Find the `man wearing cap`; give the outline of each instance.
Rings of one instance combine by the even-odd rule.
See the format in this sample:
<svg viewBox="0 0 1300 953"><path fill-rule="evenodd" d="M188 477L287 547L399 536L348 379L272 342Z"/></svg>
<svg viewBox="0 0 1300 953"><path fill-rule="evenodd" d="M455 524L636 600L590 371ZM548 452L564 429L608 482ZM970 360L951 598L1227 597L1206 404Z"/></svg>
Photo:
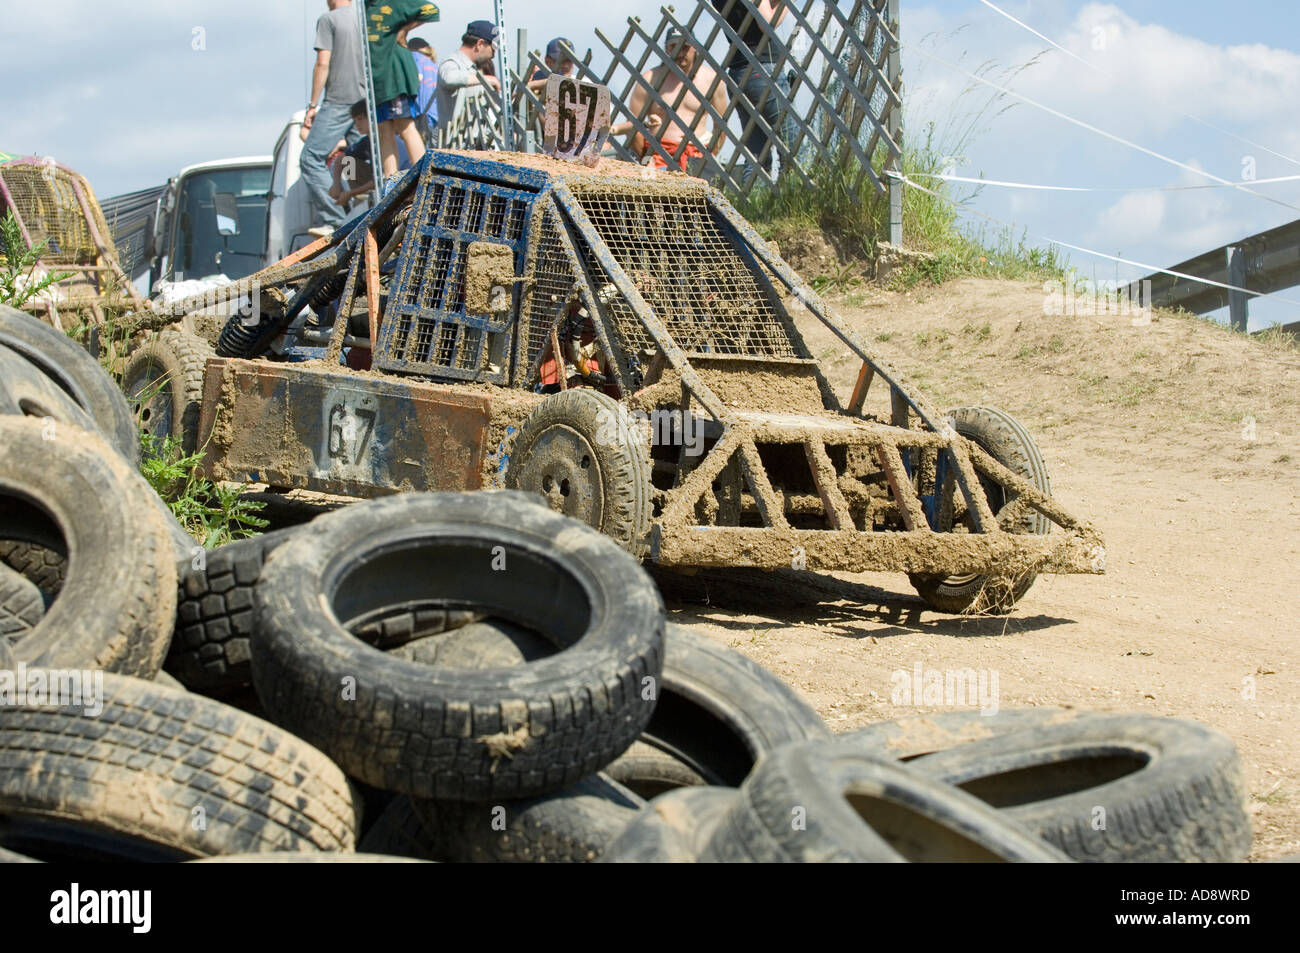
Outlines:
<svg viewBox="0 0 1300 953"><path fill-rule="evenodd" d="M545 68L537 67L528 83L529 89L535 92L543 89L547 80L554 72L567 77L574 73L574 63L565 50L572 49L572 44L568 39L561 37L551 39L547 46L544 60Z"/></svg>
<svg viewBox="0 0 1300 953"><path fill-rule="evenodd" d="M436 94L437 111L440 122L440 138L445 146L446 135L452 128L458 102L468 89L485 83L493 89L500 90L500 81L494 76L484 76L480 82L479 70L483 65L490 63L496 52L497 28L491 21L479 20L468 23L460 49L443 59L439 66Z"/></svg>
<svg viewBox="0 0 1300 953"><path fill-rule="evenodd" d="M688 78L695 89L707 94L713 86L710 103L719 115L725 114L727 100L725 84L715 81L716 72L706 64L697 65L698 52L688 34L674 28L667 33L665 49L671 59L643 74L643 82L636 87L627 105L633 115L644 116L643 122L682 171L687 171L689 160L704 156L687 133L707 142L703 132L706 109L698 94L680 78L678 70ZM652 165L659 170L669 166L638 130L633 136L631 147L642 158L649 154ZM621 135L634 129L632 122L624 122L611 129L611 135ZM725 140L725 130L711 146L714 156L719 152ZM672 111L668 112L659 100L650 96L648 89L655 90Z"/></svg>
<svg viewBox="0 0 1300 953"><path fill-rule="evenodd" d="M413 165L423 157L424 147L414 120L417 114L416 103L420 87L419 74L408 50L397 42L413 24L439 21L438 6L419 0L367 0L368 37L382 168L384 179L398 172L397 138L401 137Z"/></svg>

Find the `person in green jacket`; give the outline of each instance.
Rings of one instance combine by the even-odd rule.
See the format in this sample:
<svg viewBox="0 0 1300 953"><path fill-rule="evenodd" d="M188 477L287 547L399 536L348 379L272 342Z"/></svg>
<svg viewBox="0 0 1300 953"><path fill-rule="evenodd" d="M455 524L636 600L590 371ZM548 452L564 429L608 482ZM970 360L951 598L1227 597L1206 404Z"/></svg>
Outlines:
<svg viewBox="0 0 1300 953"><path fill-rule="evenodd" d="M407 30L418 24L439 21L440 15L437 5L419 0L366 0L369 51L383 175L385 179L398 171L397 138L401 136L413 165L422 158L425 148L415 122L417 111L416 102L420 87L419 76L409 51L399 43Z"/></svg>

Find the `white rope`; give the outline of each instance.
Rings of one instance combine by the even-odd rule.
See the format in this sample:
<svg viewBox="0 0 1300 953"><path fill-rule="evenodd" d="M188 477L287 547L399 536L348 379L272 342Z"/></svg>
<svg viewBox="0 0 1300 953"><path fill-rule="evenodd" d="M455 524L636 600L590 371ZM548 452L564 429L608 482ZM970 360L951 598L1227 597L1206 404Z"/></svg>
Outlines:
<svg viewBox="0 0 1300 953"><path fill-rule="evenodd" d="M1075 125L1174 166L1239 190L1270 202L1300 212L1300 207L1254 191L1242 185L1220 177L1207 171L1166 156L1059 111L991 81L912 44L900 44L901 47L909 49L965 75L970 79L982 84Z"/></svg>
<svg viewBox="0 0 1300 953"><path fill-rule="evenodd" d="M980 0L984 5L1047 43L1059 51L1076 60L1099 74L1114 78L1114 74L1079 56L1028 25L988 0ZM1184 118L1202 125L1295 165L1300 165L1300 161L1270 148L1186 113L1177 113Z"/></svg>
<svg viewBox="0 0 1300 953"><path fill-rule="evenodd" d="M1081 253L1140 268L1150 273L1161 273L1228 290L1242 292L1253 297L1263 297L1264 293L1165 268L1112 255L1035 233L1029 233L1038 240L1077 251ZM913 181L907 176L891 170L884 170L884 175L897 179L910 186L944 201L949 201L945 196ZM985 213L959 205L953 205L956 210L972 214L1014 231L1017 226L1003 221ZM1268 294L1269 299L1300 306L1300 301L1279 296L1275 294Z"/></svg>
<svg viewBox="0 0 1300 953"><path fill-rule="evenodd" d="M947 181L1010 188L1063 192L1092 193L1118 193L1203 190L1231 187L1236 183L1226 185L1218 184L1122 188L1118 187L1075 187L1037 184L967 177L937 173L914 173L915 176L940 179ZM1251 185L1260 185L1300 181L1300 174L1295 175L1255 180L1251 180Z"/></svg>

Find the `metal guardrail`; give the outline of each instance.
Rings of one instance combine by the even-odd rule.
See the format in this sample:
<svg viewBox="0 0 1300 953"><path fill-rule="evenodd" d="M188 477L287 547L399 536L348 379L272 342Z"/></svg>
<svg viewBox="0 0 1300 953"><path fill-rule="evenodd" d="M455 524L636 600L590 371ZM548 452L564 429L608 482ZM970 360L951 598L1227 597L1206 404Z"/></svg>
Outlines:
<svg viewBox="0 0 1300 953"><path fill-rule="evenodd" d="M842 174L855 194L867 188L891 199L891 241L901 243L902 183L881 173L901 168L902 96L897 0L786 0L784 21L776 28L760 14L756 0L732 0L720 4L699 0L686 16L665 5L653 30L633 16L623 37L617 42L596 29L595 34L609 60L602 72L593 66L593 52L564 51L575 62L574 76L610 88L614 124L629 130L610 139L606 154L631 162L654 156L670 168L680 167L746 199L760 184L769 188L789 174L809 186L818 173ZM442 141L447 148L507 148L500 95L481 92L464 96L466 115L455 116ZM541 142L542 102L525 82L544 62L534 53L523 56L521 47L517 70L506 70L513 94L509 125L515 130L508 147L522 150L529 132ZM667 52L669 31L679 31L697 51L694 63L684 71ZM659 132L673 130L674 136L655 136L647 119L652 113L664 116ZM693 120L684 118L681 111L687 96L701 104ZM632 149L634 133L645 142L645 157ZM725 107L714 104L717 90L725 92Z"/></svg>
<svg viewBox="0 0 1300 953"><path fill-rule="evenodd" d="M1151 304L1157 307L1180 307L1196 314L1205 314L1227 306L1230 310L1230 322L1233 329L1246 331L1249 298L1300 285L1300 220L1293 222L1220 247L1173 266L1168 270L1243 290L1234 290L1161 272L1148 276L1145 280L1150 281Z"/></svg>

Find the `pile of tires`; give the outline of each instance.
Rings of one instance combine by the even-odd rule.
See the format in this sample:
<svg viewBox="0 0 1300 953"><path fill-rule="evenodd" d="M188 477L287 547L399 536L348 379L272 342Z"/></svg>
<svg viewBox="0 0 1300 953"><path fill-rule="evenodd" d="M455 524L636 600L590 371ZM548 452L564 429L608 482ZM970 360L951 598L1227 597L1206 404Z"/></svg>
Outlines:
<svg viewBox="0 0 1300 953"><path fill-rule="evenodd" d="M355 504L299 526L205 551L188 538L137 472L135 423L128 405L94 361L63 337L25 315L0 310L0 863L27 859L528 862L573 861L1240 861L1251 843L1236 750L1224 736L1189 722L1131 716L1030 711L985 718L963 713L886 723L839 737L781 679L703 634L667 623L659 591L635 558L608 536L553 510L532 493L408 494ZM185 385L156 407L153 420L185 418Z"/></svg>

